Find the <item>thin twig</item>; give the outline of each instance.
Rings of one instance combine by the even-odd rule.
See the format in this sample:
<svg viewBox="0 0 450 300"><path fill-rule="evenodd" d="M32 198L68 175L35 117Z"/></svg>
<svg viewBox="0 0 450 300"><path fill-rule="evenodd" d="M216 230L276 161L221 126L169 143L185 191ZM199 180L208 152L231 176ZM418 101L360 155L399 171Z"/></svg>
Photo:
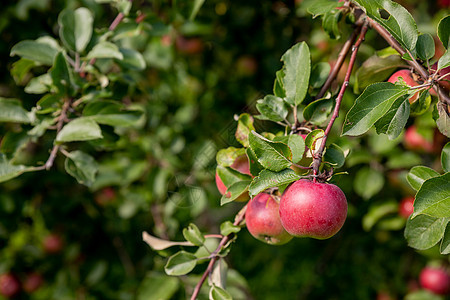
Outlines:
<svg viewBox="0 0 450 300"><path fill-rule="evenodd" d="M228 235L223 237L218 246L215 250L211 255L211 259L207 267L200 280L195 287L192 295L190 299L195 300L197 297L203 284L208 276L212 271L215 263L218 259L219 258L218 254L222 248L223 247L229 242L234 235L234 233L232 233ZM247 208L246 204L238 213L235 218L233 225L237 226L241 224L245 217L245 213Z"/></svg>
<svg viewBox="0 0 450 300"><path fill-rule="evenodd" d="M319 99L323 97L328 89L329 89L333 81L336 77L340 70L347 55L356 39L358 35L361 30L361 26L357 26L359 27L356 27L352 34L344 44L332 69L326 81L319 92L316 96L316 99Z"/></svg>
<svg viewBox="0 0 450 300"><path fill-rule="evenodd" d="M364 41L365 35L368 29L368 25L366 21L361 29L360 35L358 39L352 48L352 53L350 59L349 64L344 81L342 85L339 93L336 99L336 104L334 109L333 114L328 124L324 133L323 139L319 148L318 152L314 154L314 157L312 165L313 171L313 175L318 175L319 168L321 164L323 152L325 148L327 138L330 132L335 120L338 116L341 102L346 89L349 84L349 81L356 58L357 54L360 44ZM314 177L314 182L316 181L316 177Z"/></svg>

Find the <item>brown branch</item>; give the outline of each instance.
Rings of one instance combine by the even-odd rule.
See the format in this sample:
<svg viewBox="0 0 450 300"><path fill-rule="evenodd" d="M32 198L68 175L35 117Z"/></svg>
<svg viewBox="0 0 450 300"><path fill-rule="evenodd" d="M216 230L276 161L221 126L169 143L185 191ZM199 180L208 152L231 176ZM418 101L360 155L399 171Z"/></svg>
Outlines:
<svg viewBox="0 0 450 300"><path fill-rule="evenodd" d="M407 55L409 51L405 50L395 38L382 26L371 18L367 17L370 26L394 49L403 57L406 53ZM424 81L427 82L429 78L428 71L415 59L410 55L413 60L406 60L407 63L413 67L415 71L417 71ZM434 81L433 84L433 88L437 93L440 100L450 105L450 98L444 89L440 85L438 82Z"/></svg>
<svg viewBox="0 0 450 300"><path fill-rule="evenodd" d="M313 175L316 176L318 175L319 168L321 164L323 152L325 148L327 138L330 132L335 120L338 116L341 102L346 89L349 84L349 81L356 58L357 54L360 44L364 41L365 35L368 29L368 25L366 21L361 29L361 32L359 37L355 44L352 47L352 53L350 59L349 64L344 81L342 85L339 93L336 99L336 104L334 109L333 114L328 124L324 133L321 144L317 153L315 153L312 165L313 171ZM314 177L314 181L317 179Z"/></svg>
<svg viewBox="0 0 450 300"><path fill-rule="evenodd" d="M316 96L316 99L319 99L323 97L328 89L329 89L333 81L336 77L340 70L347 55L361 30L361 26L357 26L350 37L347 40L344 44L332 69L326 81L319 92Z"/></svg>
<svg viewBox="0 0 450 300"><path fill-rule="evenodd" d="M194 291L190 299L195 300L197 297L203 284L208 276L212 271L215 263L218 259L219 258L218 254L222 248L223 247L229 242L234 235L234 233L232 233L228 235L223 237L214 252L210 255L211 259L207 267L200 280L197 284L194 289ZM233 225L237 226L240 225L243 221L245 217L245 213L247 208L246 204L238 213L235 218Z"/></svg>

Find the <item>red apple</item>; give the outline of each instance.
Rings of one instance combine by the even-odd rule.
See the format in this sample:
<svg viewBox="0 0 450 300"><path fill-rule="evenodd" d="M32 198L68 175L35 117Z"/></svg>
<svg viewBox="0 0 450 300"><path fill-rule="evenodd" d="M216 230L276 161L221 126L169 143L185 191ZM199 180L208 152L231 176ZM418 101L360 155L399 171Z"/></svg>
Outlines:
<svg viewBox="0 0 450 300"><path fill-rule="evenodd" d="M411 87L417 86L419 84L413 79L411 71L406 69L403 69L398 71L391 75L387 82L394 83L398 82L400 77L401 77L406 84ZM417 100L419 96L419 92L416 92L409 100L410 104L411 103Z"/></svg>
<svg viewBox="0 0 450 300"><path fill-rule="evenodd" d="M204 45L203 41L199 38L186 38L180 35L176 37L175 42L176 48L177 48L179 52L189 55L199 54L199 53L203 52L204 46Z"/></svg>
<svg viewBox="0 0 450 300"><path fill-rule="evenodd" d="M20 284L17 278L13 275L9 273L5 273L5 274L0 275L0 295L7 297L11 297L17 294L20 290Z"/></svg>
<svg viewBox="0 0 450 300"><path fill-rule="evenodd" d="M23 288L27 293L31 293L37 290L41 287L43 283L43 279L41 275L38 273L31 273L29 274L28 274L24 282L23 283Z"/></svg>
<svg viewBox="0 0 450 300"><path fill-rule="evenodd" d="M309 237L319 239L326 239L331 237L337 233L344 224L347 214L347 202L344 194L340 188L333 184L321 183L315 183L309 180L302 179L293 183L286 189L281 197L279 211L282 224L286 231L292 235L298 237Z"/></svg>
<svg viewBox="0 0 450 300"><path fill-rule="evenodd" d="M439 83L447 92L450 91L450 66L447 67L442 69L438 71L437 76L437 78L444 76L446 76L441 80L439 82ZM437 62L431 66L430 71L431 73L435 73L437 69ZM434 89L430 89L430 93L435 96L436 96L436 91L435 93Z"/></svg>
<svg viewBox="0 0 450 300"><path fill-rule="evenodd" d="M450 7L450 0L438 0L438 4L440 8L446 8Z"/></svg>
<svg viewBox="0 0 450 300"><path fill-rule="evenodd" d="M405 146L407 149L420 151L431 152L433 151L433 143L429 141L424 137L417 132L417 129L415 125L411 125L413 126L408 127L405 132L404 141Z"/></svg>
<svg viewBox="0 0 450 300"><path fill-rule="evenodd" d="M414 209L413 205L414 201L414 197L409 196L402 199L399 205L399 215L407 219L413 213Z"/></svg>
<svg viewBox="0 0 450 300"><path fill-rule="evenodd" d="M432 267L425 267L421 272L419 278L420 283L422 287L436 294L443 295L450 294L450 276L449 272L444 269L440 268Z"/></svg>
<svg viewBox="0 0 450 300"><path fill-rule="evenodd" d="M55 254L59 252L63 249L63 243L62 239L59 235L55 234L51 234L47 236L46 236L43 241L43 247L45 252L51 254Z"/></svg>
<svg viewBox="0 0 450 300"><path fill-rule="evenodd" d="M279 203L275 200L273 196L265 193L260 193L248 202L245 218L247 228L253 237L268 244L275 245L281 245L290 241L292 237L282 226L279 215Z"/></svg>
<svg viewBox="0 0 450 300"><path fill-rule="evenodd" d="M246 155L242 155L236 158L236 159L230 167L235 170L239 172L244 174L251 175L248 159ZM227 188L219 176L217 171L215 175L216 185L220 193L223 195L227 192ZM249 198L248 193L242 195L235 200L236 201L247 201Z"/></svg>
<svg viewBox="0 0 450 300"><path fill-rule="evenodd" d="M107 205L113 202L116 198L116 194L115 190L111 187L106 187L104 188L96 194L95 199L95 201L98 205L103 206Z"/></svg>

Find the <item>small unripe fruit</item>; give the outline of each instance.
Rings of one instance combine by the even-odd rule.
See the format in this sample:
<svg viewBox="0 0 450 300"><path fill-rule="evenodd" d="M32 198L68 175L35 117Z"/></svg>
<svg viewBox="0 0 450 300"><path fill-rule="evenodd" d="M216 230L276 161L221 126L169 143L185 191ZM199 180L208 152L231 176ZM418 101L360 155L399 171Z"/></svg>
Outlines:
<svg viewBox="0 0 450 300"><path fill-rule="evenodd" d="M432 267L425 267L421 272L419 278L420 283L422 287L436 294L442 295L446 295L450 294L450 274L444 269Z"/></svg>
<svg viewBox="0 0 450 300"><path fill-rule="evenodd" d="M433 144L424 137L417 132L417 130L416 126L412 125L406 129L404 139L405 146L407 149L421 151L428 152L432 152L433 150Z"/></svg>
<svg viewBox="0 0 450 300"><path fill-rule="evenodd" d="M317 183L307 180L302 179L293 183L286 189L281 197L279 211L282 224L287 232L296 237L309 237L319 239L326 239L331 237L337 233L344 224L347 214L347 203L345 195L340 188L333 184L321 183Z"/></svg>
<svg viewBox="0 0 450 300"><path fill-rule="evenodd" d="M400 76L403 80L408 86L413 87L418 85L418 83L413 79L411 71L406 69L404 69L398 71L391 75L391 76L388 80L388 82L392 83L396 83L400 80ZM411 103L417 100L419 96L419 92L416 92L409 100L410 104Z"/></svg>
<svg viewBox="0 0 450 300"><path fill-rule="evenodd" d="M51 234L47 236L46 236L43 241L43 245L44 251L50 254L55 254L60 252L63 248L63 243L62 239L59 235L55 234Z"/></svg>
<svg viewBox="0 0 450 300"><path fill-rule="evenodd" d="M268 244L275 245L281 245L290 241L293 237L286 232L281 223L279 215L279 203L272 197L274 196L264 193L259 194L249 201L246 212L245 218L247 227L252 236Z"/></svg>
<svg viewBox="0 0 450 300"><path fill-rule="evenodd" d="M38 273L32 273L28 274L24 282L23 283L23 288L25 292L30 293L31 293L37 290L41 287L43 283L43 279L41 275Z"/></svg>
<svg viewBox="0 0 450 300"><path fill-rule="evenodd" d="M9 273L4 274L0 275L0 295L7 297L12 297L17 294L20 290L20 284L16 277Z"/></svg>
<svg viewBox="0 0 450 300"><path fill-rule="evenodd" d="M399 205L399 215L407 219L412 214L414 210L414 205L413 207L414 201L414 197L406 197L402 199Z"/></svg>

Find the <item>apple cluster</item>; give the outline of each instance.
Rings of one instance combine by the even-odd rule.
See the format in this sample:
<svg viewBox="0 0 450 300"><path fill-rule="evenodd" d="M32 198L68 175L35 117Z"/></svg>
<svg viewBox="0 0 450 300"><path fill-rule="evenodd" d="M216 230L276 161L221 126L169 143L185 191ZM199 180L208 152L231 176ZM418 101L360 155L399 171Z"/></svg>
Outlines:
<svg viewBox="0 0 450 300"><path fill-rule="evenodd" d="M248 193L240 196L237 200L242 201L249 200L245 217L246 225L251 235L259 240L272 245L281 245L287 243L294 237L306 237L318 239L326 239L332 237L343 227L347 214L347 200L341 189L335 185L327 183L314 182L308 179L301 179L289 185L281 195L272 192L263 192L250 199ZM247 157L243 155L235 159L230 168L244 174L251 175ZM227 192L227 188L221 179L218 173L216 173L216 184L219 192L223 195Z"/></svg>

